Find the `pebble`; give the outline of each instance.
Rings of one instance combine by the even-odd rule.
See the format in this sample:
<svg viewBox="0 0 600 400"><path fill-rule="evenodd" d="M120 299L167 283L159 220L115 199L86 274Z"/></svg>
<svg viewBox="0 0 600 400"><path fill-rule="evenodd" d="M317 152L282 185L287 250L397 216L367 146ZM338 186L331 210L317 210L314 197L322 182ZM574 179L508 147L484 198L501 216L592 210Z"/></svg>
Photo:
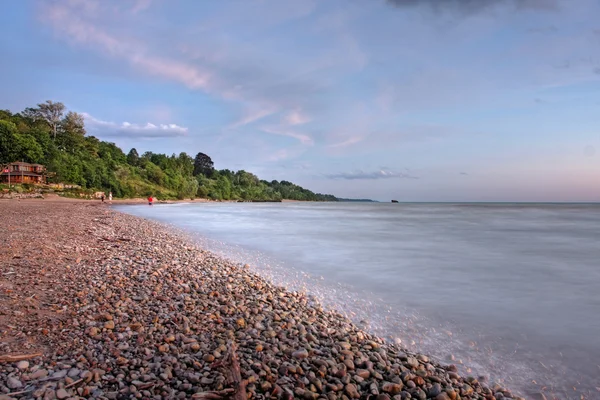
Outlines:
<svg viewBox="0 0 600 400"><path fill-rule="evenodd" d="M18 368L20 370L25 370L29 368L29 362L27 361L21 361L16 364L16 368Z"/></svg>
<svg viewBox="0 0 600 400"><path fill-rule="evenodd" d="M23 387L23 386L22 382L18 379L14 377L8 377L6 385L9 389L17 389Z"/></svg>

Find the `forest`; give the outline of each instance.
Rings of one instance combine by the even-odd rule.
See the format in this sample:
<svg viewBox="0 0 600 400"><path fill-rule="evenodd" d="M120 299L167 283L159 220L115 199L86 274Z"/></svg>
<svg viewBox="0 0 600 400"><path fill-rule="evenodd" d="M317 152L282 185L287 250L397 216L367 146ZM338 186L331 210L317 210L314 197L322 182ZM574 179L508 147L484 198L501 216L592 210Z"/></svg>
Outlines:
<svg viewBox="0 0 600 400"><path fill-rule="evenodd" d="M184 152L170 155L147 152L141 154L133 147L127 154L113 143L107 142L86 134L84 117L78 113L70 111L60 102L47 101L15 114L7 110L0 110L0 165L18 161L43 164L48 168L48 182L77 185L86 190L112 191L115 197L128 198L153 196L159 199L182 199L205 198L216 200L279 201L284 199L306 201L337 201L335 196L316 193L287 181L266 181L247 171L216 170L210 156L200 152L193 157Z"/></svg>

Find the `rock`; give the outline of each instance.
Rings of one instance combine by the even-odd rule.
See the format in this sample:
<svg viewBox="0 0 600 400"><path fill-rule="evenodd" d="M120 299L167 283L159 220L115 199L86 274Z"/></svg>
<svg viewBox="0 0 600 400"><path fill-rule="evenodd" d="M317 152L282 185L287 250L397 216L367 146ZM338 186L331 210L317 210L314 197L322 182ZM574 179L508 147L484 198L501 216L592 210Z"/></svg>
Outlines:
<svg viewBox="0 0 600 400"><path fill-rule="evenodd" d="M29 377L31 380L35 380L43 378L47 376L48 375L48 371L45 369L39 369L31 374Z"/></svg>
<svg viewBox="0 0 600 400"><path fill-rule="evenodd" d="M363 369L357 369L356 371L356 375L357 375L364 379L367 379L371 376L370 371Z"/></svg>
<svg viewBox="0 0 600 400"><path fill-rule="evenodd" d="M18 368L20 370L26 370L29 366L29 362L27 361L21 361L16 364L16 368Z"/></svg>
<svg viewBox="0 0 600 400"><path fill-rule="evenodd" d="M305 390L303 394L303 398L307 400L316 400L319 396L318 394L308 390Z"/></svg>
<svg viewBox="0 0 600 400"><path fill-rule="evenodd" d="M52 374L51 378L56 380L61 379L67 376L68 370L64 369L62 370L60 370Z"/></svg>
<svg viewBox="0 0 600 400"><path fill-rule="evenodd" d="M23 387L23 386L22 382L18 379L14 377L10 376L11 377L8 377L6 385L9 389L17 389Z"/></svg>
<svg viewBox="0 0 600 400"><path fill-rule="evenodd" d="M115 324L114 320L109 320L104 323L104 328L109 330L113 330L115 328Z"/></svg>
<svg viewBox="0 0 600 400"><path fill-rule="evenodd" d="M360 398L360 395L358 391L357 392L357 387L353 384L350 383L346 385L345 384L344 391L349 398Z"/></svg>
<svg viewBox="0 0 600 400"><path fill-rule="evenodd" d="M412 357L408 357L406 362L404 364L412 368L418 368L419 364L419 362L416 358Z"/></svg>
<svg viewBox="0 0 600 400"><path fill-rule="evenodd" d="M214 379L210 379L206 377L202 377L200 383L203 385L212 385L214 383Z"/></svg>
<svg viewBox="0 0 600 400"><path fill-rule="evenodd" d="M342 349L346 350L350 350L351 348L351 344L348 342L339 342L338 344Z"/></svg>
<svg viewBox="0 0 600 400"><path fill-rule="evenodd" d="M56 398L60 400L63 399L65 399L71 396L70 395L65 389L58 389L56 392Z"/></svg>
<svg viewBox="0 0 600 400"><path fill-rule="evenodd" d="M308 356L309 355L307 350L305 349L300 349L298 350L293 352L292 355L295 358L301 360L307 358Z"/></svg>
<svg viewBox="0 0 600 400"><path fill-rule="evenodd" d="M402 383L397 383L385 382L382 387L382 391L389 393L393 395L398 394L402 391L403 387Z"/></svg>
<svg viewBox="0 0 600 400"><path fill-rule="evenodd" d="M442 393L442 388L440 384L439 383L435 383L428 391L428 397L434 398L440 394Z"/></svg>

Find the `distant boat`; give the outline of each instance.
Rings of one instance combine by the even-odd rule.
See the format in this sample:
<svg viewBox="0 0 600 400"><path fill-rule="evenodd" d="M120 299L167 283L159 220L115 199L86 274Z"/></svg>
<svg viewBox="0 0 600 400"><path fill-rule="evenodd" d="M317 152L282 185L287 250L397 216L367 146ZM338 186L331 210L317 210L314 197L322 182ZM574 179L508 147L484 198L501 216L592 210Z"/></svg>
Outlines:
<svg viewBox="0 0 600 400"><path fill-rule="evenodd" d="M398 203L398 200L391 200L392 203Z"/></svg>

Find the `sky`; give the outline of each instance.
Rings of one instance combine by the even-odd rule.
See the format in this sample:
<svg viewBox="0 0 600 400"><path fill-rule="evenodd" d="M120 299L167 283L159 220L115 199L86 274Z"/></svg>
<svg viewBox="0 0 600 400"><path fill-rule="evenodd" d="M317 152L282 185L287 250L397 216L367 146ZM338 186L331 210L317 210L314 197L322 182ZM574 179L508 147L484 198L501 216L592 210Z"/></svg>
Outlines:
<svg viewBox="0 0 600 400"><path fill-rule="evenodd" d="M600 201L600 0L219 0L5 0L0 18L0 108L16 112L47 100L64 102L68 109L85 115L88 134L116 143L127 153L132 146L141 152L209 154L218 169L244 169L268 180L288 180L318 192L344 197L407 201Z"/></svg>

